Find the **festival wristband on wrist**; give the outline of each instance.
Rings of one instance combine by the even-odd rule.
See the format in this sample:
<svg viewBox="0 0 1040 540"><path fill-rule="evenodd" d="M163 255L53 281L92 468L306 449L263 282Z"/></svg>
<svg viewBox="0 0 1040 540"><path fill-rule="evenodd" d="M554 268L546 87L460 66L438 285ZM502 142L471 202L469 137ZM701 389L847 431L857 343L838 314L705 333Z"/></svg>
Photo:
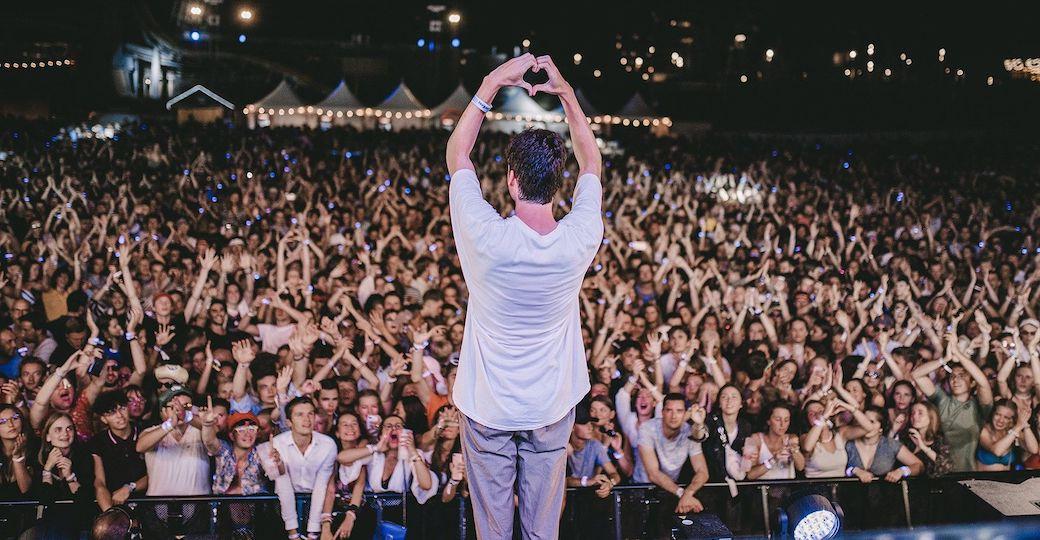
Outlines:
<svg viewBox="0 0 1040 540"><path fill-rule="evenodd" d="M845 472L846 477L853 477L855 474L855 467L848 467Z"/></svg>
<svg viewBox="0 0 1040 540"><path fill-rule="evenodd" d="M475 94L470 101L480 110L484 113L489 112L492 108L492 106L477 96Z"/></svg>
<svg viewBox="0 0 1040 540"><path fill-rule="evenodd" d="M580 483L582 487L587 487L588 483L588 477L586 476L582 476L580 480Z"/></svg>
<svg viewBox="0 0 1040 540"><path fill-rule="evenodd" d="M173 425L171 421L170 420L165 420L161 425L161 427L165 432L169 432L173 430Z"/></svg>
<svg viewBox="0 0 1040 540"><path fill-rule="evenodd" d="M911 474L911 469L907 466L903 465L899 469L902 473L902 477L905 478L909 477Z"/></svg>
<svg viewBox="0 0 1040 540"><path fill-rule="evenodd" d="M675 494L676 496L681 498L683 495L685 491L683 487L678 487L675 492Z"/></svg>

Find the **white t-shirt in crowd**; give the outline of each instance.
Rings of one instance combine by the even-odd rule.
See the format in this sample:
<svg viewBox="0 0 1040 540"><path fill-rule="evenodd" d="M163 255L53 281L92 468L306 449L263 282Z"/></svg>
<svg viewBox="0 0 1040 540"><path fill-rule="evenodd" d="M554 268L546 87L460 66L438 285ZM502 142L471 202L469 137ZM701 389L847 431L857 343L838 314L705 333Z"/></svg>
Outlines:
<svg viewBox="0 0 1040 540"><path fill-rule="evenodd" d="M287 345L292 334L297 326L293 323L282 326L268 324L258 324L257 327L261 344L262 351L273 354L277 354L279 348L284 345Z"/></svg>
<svg viewBox="0 0 1040 540"><path fill-rule="evenodd" d="M208 495L211 491L211 482L209 457L203 444L200 429L189 425L179 441L174 437L173 432L168 433L153 449L145 453L145 461L148 474L147 496L177 496ZM152 429L163 429L158 426Z"/></svg>
<svg viewBox="0 0 1040 540"><path fill-rule="evenodd" d="M581 175L575 187L573 208L549 234L541 235L515 216L505 219L484 199L474 170L461 169L451 177L450 200L452 228L469 295L464 334L453 401L465 416L487 427L509 431L532 430L560 421L590 389L586 357L581 334L579 296L582 281L602 241L604 228L601 215L602 189L598 178L590 174Z"/></svg>

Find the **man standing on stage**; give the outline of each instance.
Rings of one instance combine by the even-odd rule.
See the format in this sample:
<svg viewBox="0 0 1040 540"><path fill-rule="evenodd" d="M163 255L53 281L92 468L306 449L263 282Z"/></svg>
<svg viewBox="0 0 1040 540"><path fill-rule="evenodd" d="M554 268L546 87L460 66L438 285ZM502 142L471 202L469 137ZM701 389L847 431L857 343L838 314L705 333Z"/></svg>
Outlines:
<svg viewBox="0 0 1040 540"><path fill-rule="evenodd" d="M462 444L478 536L483 539L511 539L516 492L524 538L557 538L565 486L566 448L574 418L574 407L591 388L580 326L579 290L603 237L601 172L601 157L591 129L573 91L549 57L526 54L506 62L487 75L447 143L447 163L450 174L450 211L453 232L469 294L466 322L453 401L462 413ZM559 96L564 106L579 172L570 213L557 223L553 215L555 196L561 185L568 153L562 136L547 130L528 130L514 135L505 153L507 186L515 205L515 215L504 219L483 197L480 184L469 156L486 112L498 91L507 86L521 86L532 95L541 91ZM522 79L527 70L546 72L549 81L532 86Z"/></svg>

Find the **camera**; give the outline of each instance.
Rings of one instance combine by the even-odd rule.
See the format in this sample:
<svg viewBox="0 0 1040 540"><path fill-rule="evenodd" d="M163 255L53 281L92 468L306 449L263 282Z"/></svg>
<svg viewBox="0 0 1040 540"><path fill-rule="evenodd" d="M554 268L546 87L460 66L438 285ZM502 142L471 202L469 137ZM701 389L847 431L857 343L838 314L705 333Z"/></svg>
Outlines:
<svg viewBox="0 0 1040 540"><path fill-rule="evenodd" d="M605 434L609 437L614 437L618 434L616 430L610 429L604 426L599 426L598 429L601 433Z"/></svg>

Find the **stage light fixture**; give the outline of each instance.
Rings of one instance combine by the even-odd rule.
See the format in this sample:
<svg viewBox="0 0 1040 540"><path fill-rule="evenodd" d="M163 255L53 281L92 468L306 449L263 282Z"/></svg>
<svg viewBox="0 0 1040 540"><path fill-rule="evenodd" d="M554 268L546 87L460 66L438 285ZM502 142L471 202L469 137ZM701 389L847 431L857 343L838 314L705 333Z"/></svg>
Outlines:
<svg viewBox="0 0 1040 540"><path fill-rule="evenodd" d="M839 504L831 501L826 497L817 492L803 492L793 494L777 509L777 516L778 528L781 538L792 538L796 540L827 540L835 537L840 533L842 520L845 515Z"/></svg>
<svg viewBox="0 0 1040 540"><path fill-rule="evenodd" d="M239 11L239 18L244 21L249 21L253 19L254 15L253 11L248 8L244 8Z"/></svg>
<svg viewBox="0 0 1040 540"><path fill-rule="evenodd" d="M448 22L452 24L456 24L460 23L461 19L461 15L457 12L453 12L448 15Z"/></svg>

